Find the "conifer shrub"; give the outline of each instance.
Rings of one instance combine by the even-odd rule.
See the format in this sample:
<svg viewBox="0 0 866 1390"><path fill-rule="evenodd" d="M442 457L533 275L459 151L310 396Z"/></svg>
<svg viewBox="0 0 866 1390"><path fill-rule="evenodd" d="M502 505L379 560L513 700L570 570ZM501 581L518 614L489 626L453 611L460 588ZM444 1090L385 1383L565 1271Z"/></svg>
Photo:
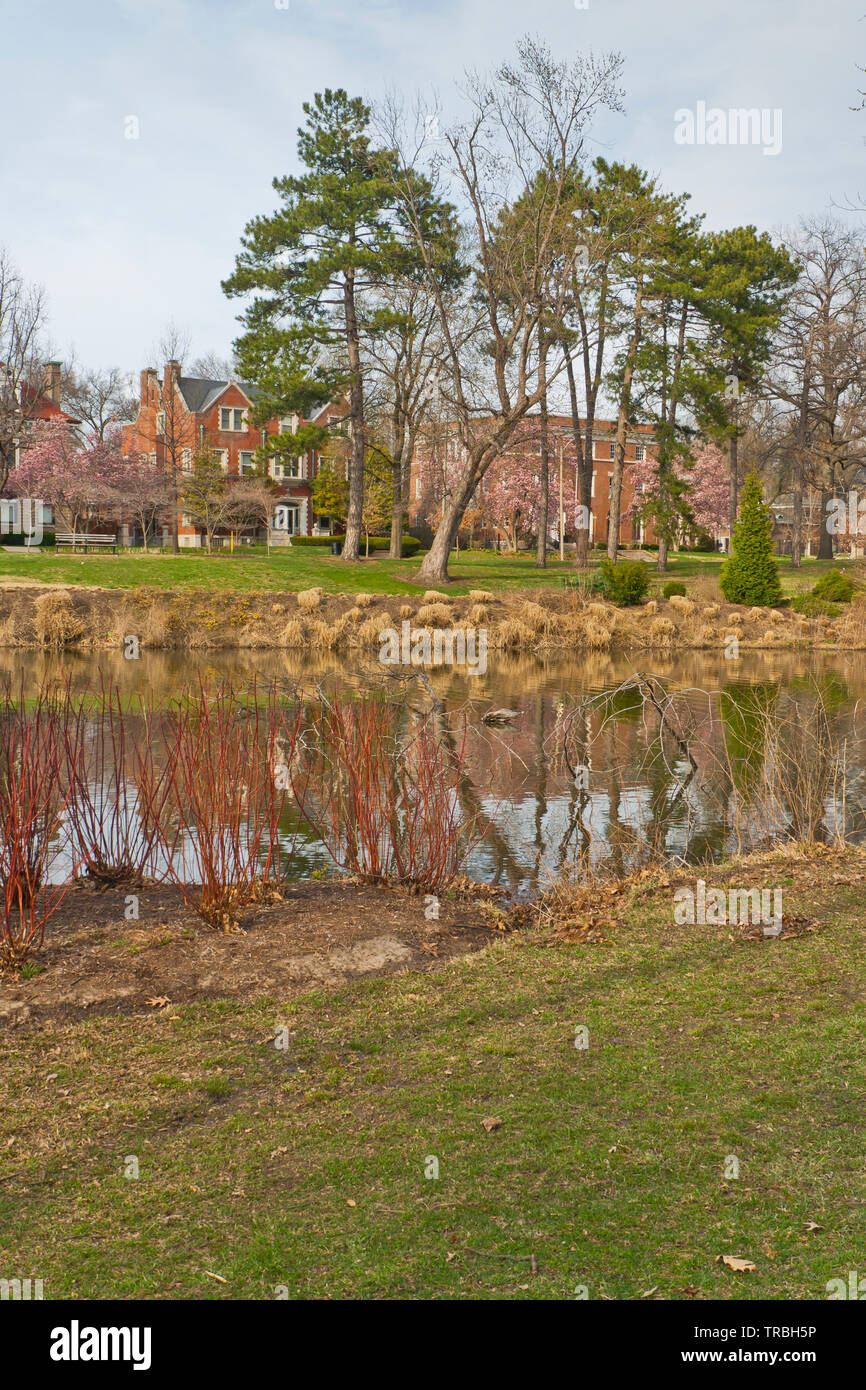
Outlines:
<svg viewBox="0 0 866 1390"><path fill-rule="evenodd" d="M618 606L632 606L638 604L649 588L649 578L646 565L640 561L621 561L614 565L606 556L600 566L605 595Z"/></svg>
<svg viewBox="0 0 866 1390"><path fill-rule="evenodd" d="M776 605L782 597L778 568L772 549L772 522L769 509L764 500L760 481L755 473L750 473L744 483L739 517L735 526L732 539L732 553L722 566L719 583L728 602L766 607Z"/></svg>

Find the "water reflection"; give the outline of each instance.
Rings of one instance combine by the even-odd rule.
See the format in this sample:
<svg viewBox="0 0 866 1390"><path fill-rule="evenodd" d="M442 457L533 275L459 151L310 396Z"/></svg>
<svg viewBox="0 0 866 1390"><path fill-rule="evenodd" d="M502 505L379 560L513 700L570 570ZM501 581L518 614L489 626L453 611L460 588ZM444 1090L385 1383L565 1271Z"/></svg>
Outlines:
<svg viewBox="0 0 866 1390"><path fill-rule="evenodd" d="M622 873L652 852L696 861L765 842L778 833L826 840L840 832L857 841L866 838L866 789L859 712L866 685L859 657L753 653L734 663L703 652L626 656L591 653L577 657L505 655L492 659L484 676L434 669L398 680L371 661L345 660L330 652L144 652L138 661L112 655L44 654L13 650L0 653L0 677L33 692L46 680L68 680L74 692L85 692L110 679L125 698L152 694L157 703L173 698L191 681L229 680L237 687L274 679L312 695L323 682L359 690L382 688L404 703L408 715L431 711L441 738L456 749L466 728L466 757L458 790L464 812L484 826L486 836L469 863L470 874L518 892L537 889L558 873L591 861ZM295 868L304 875L325 861L323 847L308 840L300 846ZM499 728L484 725L481 716L495 707L517 712Z"/></svg>

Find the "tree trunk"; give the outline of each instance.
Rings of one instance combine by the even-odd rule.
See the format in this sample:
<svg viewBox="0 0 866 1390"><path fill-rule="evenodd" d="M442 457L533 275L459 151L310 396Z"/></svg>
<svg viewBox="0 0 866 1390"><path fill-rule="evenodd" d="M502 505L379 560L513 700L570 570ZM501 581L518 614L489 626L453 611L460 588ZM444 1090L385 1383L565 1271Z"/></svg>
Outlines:
<svg viewBox="0 0 866 1390"><path fill-rule="evenodd" d="M730 437L729 444L729 533L732 538L737 517L738 503L738 442L736 433Z"/></svg>
<svg viewBox="0 0 866 1390"><path fill-rule="evenodd" d="M808 402L810 387L810 374L807 366L804 375L799 412L797 445L795 455L793 483L792 548L792 568L800 569L802 563L803 476L806 447L808 412Z"/></svg>
<svg viewBox="0 0 866 1390"><path fill-rule="evenodd" d="M536 560L536 568L546 569L547 551L547 530L549 499L549 449L548 408L546 382L546 368L548 345L543 333L539 333L539 360L538 371L539 385L542 389L540 401L540 498Z"/></svg>
<svg viewBox="0 0 866 1390"><path fill-rule="evenodd" d="M658 558L656 567L657 572L664 573L667 567L668 545L668 540L660 535L659 539Z"/></svg>
<svg viewBox="0 0 866 1390"><path fill-rule="evenodd" d="M360 541L364 486L363 475L365 451L364 414L358 327L354 294L354 275L351 269L346 272L344 291L344 308L346 328L348 362L350 374L350 415L351 449L349 465L349 497L345 538L342 554L344 560L359 561Z"/></svg>
<svg viewBox="0 0 866 1390"><path fill-rule="evenodd" d="M832 535L825 524L821 524L819 533L820 537L817 559L822 560L833 560L833 540ZM820 514L822 521L828 517L828 506L832 493L830 489L822 488Z"/></svg>
<svg viewBox="0 0 866 1390"><path fill-rule="evenodd" d="M475 466L468 463L463 475L449 501L447 507L443 504L442 518L436 532L430 549L424 559L419 571L419 579L437 583L449 582L448 561L465 511L480 480Z"/></svg>
<svg viewBox="0 0 866 1390"><path fill-rule="evenodd" d="M642 334L642 278L638 276L635 300L633 326L626 353L617 424L614 464L612 474L609 514L608 555L612 563L616 563L619 538L626 427L631 405L631 387L636 357Z"/></svg>
<svg viewBox="0 0 866 1390"><path fill-rule="evenodd" d="M583 442L581 435L574 370L570 352L566 350L565 355L572 416L572 430L576 451L577 502L579 507L586 507L587 516L591 518L592 502L591 495L592 473L592 464L590 459L588 481L586 475ZM590 528L581 524L580 514L577 519L575 568L586 569L588 565Z"/></svg>
<svg viewBox="0 0 866 1390"><path fill-rule="evenodd" d="M392 458L392 486L391 527L389 553L391 559L402 559L402 541L404 510L404 498L402 456L402 451L400 456Z"/></svg>

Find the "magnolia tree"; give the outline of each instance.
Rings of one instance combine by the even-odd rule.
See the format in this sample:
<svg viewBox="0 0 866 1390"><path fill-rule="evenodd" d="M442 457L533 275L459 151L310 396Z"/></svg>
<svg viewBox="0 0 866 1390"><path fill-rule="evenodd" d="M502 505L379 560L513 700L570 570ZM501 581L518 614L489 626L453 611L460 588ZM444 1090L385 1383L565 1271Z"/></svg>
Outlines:
<svg viewBox="0 0 866 1390"><path fill-rule="evenodd" d="M509 549L516 550L519 542L527 542L538 535L542 524L542 492L539 457L528 452L511 457L505 456L491 466L483 482L484 496L483 512L485 519L505 536ZM562 508L565 533L574 532L578 514L573 484L563 489ZM559 525L560 500L557 487L549 488L545 534Z"/></svg>
<svg viewBox="0 0 866 1390"><path fill-rule="evenodd" d="M648 458L631 466L632 500L624 515L626 519L640 518L646 522L656 520L660 509L673 507L679 515L682 527L694 526L713 535L728 522L729 480L726 461L720 449L712 443L705 443L695 453L687 466L681 459L674 464L671 481L663 493L659 483L659 469L656 459Z"/></svg>
<svg viewBox="0 0 866 1390"><path fill-rule="evenodd" d="M715 535L722 528L727 526L729 515L729 472L727 462L721 450L714 444L706 443L694 455L694 462L689 479L689 501L695 523L700 529Z"/></svg>
<svg viewBox="0 0 866 1390"><path fill-rule="evenodd" d="M28 447L22 451L20 462L9 478L9 490L21 497L37 498L52 505L56 522L64 529L79 532L95 521L116 521L122 509L123 478L126 467L116 438L101 440L95 437L83 443L70 432L68 425L60 422L39 422L33 427Z"/></svg>

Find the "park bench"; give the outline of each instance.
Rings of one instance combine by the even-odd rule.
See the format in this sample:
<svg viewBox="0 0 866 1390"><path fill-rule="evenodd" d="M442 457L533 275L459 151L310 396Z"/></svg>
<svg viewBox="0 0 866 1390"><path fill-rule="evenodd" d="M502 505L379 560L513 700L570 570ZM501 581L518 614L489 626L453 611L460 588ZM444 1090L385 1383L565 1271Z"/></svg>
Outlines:
<svg viewBox="0 0 866 1390"><path fill-rule="evenodd" d="M71 533L57 532L55 536L55 549L68 548L75 550L81 547L85 552L89 549L117 551L117 540L115 535L92 533Z"/></svg>

